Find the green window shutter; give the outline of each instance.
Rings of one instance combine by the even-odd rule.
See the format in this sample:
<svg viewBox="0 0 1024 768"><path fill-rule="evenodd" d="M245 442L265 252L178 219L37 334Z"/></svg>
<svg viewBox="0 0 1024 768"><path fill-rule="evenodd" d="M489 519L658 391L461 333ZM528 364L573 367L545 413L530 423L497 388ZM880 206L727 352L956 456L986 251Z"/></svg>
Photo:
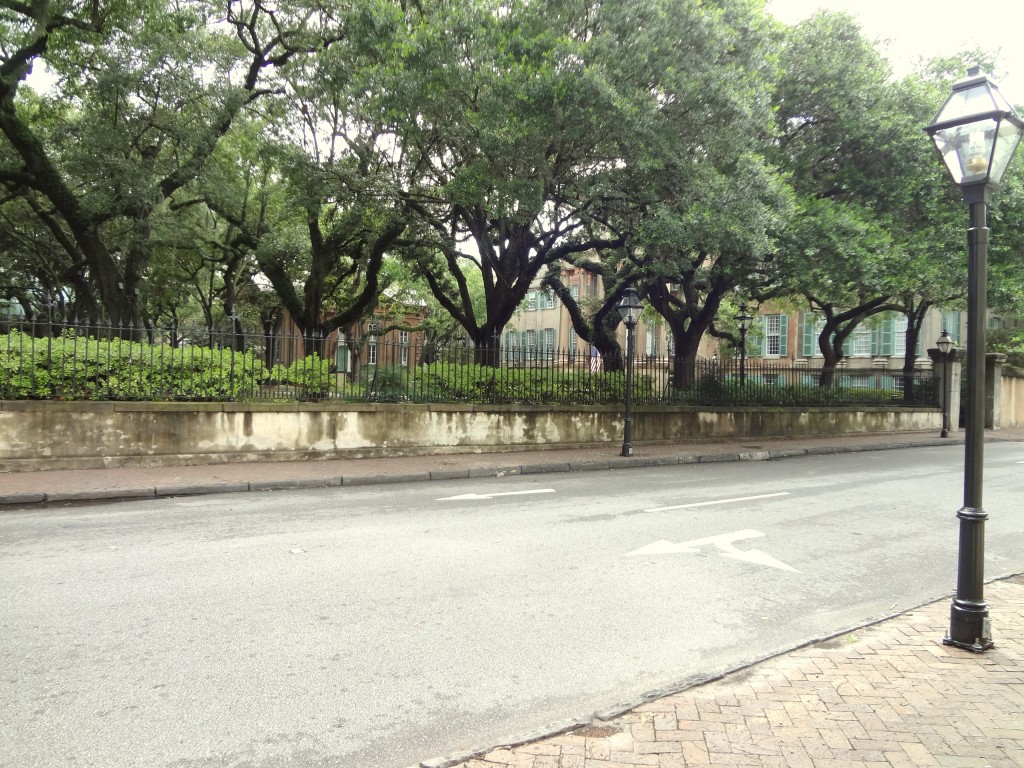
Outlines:
<svg viewBox="0 0 1024 768"><path fill-rule="evenodd" d="M842 351L844 357L850 357L853 352L853 341L854 343L853 333L852 333L846 337L842 345Z"/></svg>
<svg viewBox="0 0 1024 768"><path fill-rule="evenodd" d="M787 357L788 353L788 315L782 314L779 319L780 325L779 334L779 357Z"/></svg>
<svg viewBox="0 0 1024 768"><path fill-rule="evenodd" d="M765 326L762 317L758 316L753 322L752 327L757 329L759 340L759 349L757 354L763 357L767 355L767 338L765 332Z"/></svg>
<svg viewBox="0 0 1024 768"><path fill-rule="evenodd" d="M880 326L876 324L871 329L870 354L873 357L880 355L881 341L880 337L881 335L881 330Z"/></svg>
<svg viewBox="0 0 1024 768"><path fill-rule="evenodd" d="M882 356L892 356L895 352L895 334L896 318L895 314L886 314L881 325L881 341L879 354Z"/></svg>
<svg viewBox="0 0 1024 768"><path fill-rule="evenodd" d="M815 333L816 321L816 316L811 312L804 312L803 317L802 342L802 356L808 358L813 357L816 349L816 337Z"/></svg>

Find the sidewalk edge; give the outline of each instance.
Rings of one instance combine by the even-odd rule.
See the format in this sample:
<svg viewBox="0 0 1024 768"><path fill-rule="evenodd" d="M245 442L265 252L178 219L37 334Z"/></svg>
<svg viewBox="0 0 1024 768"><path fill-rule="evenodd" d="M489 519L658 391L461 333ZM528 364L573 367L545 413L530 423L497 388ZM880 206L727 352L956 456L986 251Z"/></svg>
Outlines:
<svg viewBox="0 0 1024 768"><path fill-rule="evenodd" d="M954 593L948 593L907 607L900 611L879 616L843 629L806 640L791 646L775 650L757 658L746 660L736 665L706 673L691 675L675 683L640 694L635 701L621 703L593 713L590 717L571 718L523 735L501 740L491 745L457 753L446 757L429 758L409 768L454 768L497 749L516 747L557 736L589 724L603 723L616 719L636 708L652 701L715 682L799 650L881 624L941 601L952 599ZM987 585L1021 576L1024 572L1003 574L986 580Z"/></svg>

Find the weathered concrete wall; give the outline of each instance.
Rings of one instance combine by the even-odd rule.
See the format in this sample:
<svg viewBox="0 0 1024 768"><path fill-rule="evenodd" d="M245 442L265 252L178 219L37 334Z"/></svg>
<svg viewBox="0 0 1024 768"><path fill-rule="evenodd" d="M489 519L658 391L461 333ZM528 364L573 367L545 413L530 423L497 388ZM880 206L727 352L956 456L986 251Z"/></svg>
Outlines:
<svg viewBox="0 0 1024 768"><path fill-rule="evenodd" d="M622 440L623 414L621 407L473 406L389 404L235 404L0 401L0 471L115 466L137 466L438 453L503 451L614 443ZM801 409L638 407L634 415L634 443L733 437L796 436L924 430L939 432L942 417L938 408L888 410L879 408Z"/></svg>
<svg viewBox="0 0 1024 768"><path fill-rule="evenodd" d="M1005 367L1002 371L1001 390L1000 419L998 426L1006 428L1015 427L1024 427L1024 371Z"/></svg>

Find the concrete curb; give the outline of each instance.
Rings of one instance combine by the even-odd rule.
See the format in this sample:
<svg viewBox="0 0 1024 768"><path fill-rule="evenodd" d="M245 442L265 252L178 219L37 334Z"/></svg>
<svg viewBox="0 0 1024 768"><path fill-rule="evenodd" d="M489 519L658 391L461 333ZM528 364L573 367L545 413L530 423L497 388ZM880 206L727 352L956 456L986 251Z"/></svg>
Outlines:
<svg viewBox="0 0 1024 768"><path fill-rule="evenodd" d="M198 495L203 495L223 493L246 492L250 490L249 482L243 482L216 484L195 484L160 486L155 487L155 496L160 497Z"/></svg>
<svg viewBox="0 0 1024 768"><path fill-rule="evenodd" d="M247 492L266 492L286 490L301 490L400 483L538 474L616 470L665 466L743 461L765 461L811 455L821 455L907 448L964 445L964 438L929 438L887 443L816 446L808 448L782 448L741 452L719 452L650 457L634 456L617 459L542 463L494 467L367 475L300 478L203 484L186 484L136 488L47 492L29 492L0 495L0 508L50 503L104 501Z"/></svg>

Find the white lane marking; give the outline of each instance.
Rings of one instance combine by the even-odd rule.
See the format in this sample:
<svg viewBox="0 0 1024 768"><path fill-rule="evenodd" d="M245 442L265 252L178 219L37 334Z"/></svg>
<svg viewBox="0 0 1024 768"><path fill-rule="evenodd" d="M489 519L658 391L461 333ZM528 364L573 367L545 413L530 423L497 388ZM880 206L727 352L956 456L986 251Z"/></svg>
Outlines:
<svg viewBox="0 0 1024 768"><path fill-rule="evenodd" d="M789 495L789 492L779 492L777 493L766 494L744 497L732 498L678 505L655 508L644 510L646 512L655 512L666 511L731 503L754 500L784 496Z"/></svg>
<svg viewBox="0 0 1024 768"><path fill-rule="evenodd" d="M477 500L490 499L495 497L534 494L547 493L554 493L556 489L535 489L531 490L527 490L511 492L501 492L486 494L466 494L436 499L437 501L456 500Z"/></svg>
<svg viewBox="0 0 1024 768"><path fill-rule="evenodd" d="M763 537L764 533L751 529L746 529L741 531L711 536L696 540L677 543L661 540L628 553L627 556L686 553L699 553L703 546L712 545L718 548L723 557L799 573L799 571L759 550L740 550L733 546L733 542L745 539Z"/></svg>

